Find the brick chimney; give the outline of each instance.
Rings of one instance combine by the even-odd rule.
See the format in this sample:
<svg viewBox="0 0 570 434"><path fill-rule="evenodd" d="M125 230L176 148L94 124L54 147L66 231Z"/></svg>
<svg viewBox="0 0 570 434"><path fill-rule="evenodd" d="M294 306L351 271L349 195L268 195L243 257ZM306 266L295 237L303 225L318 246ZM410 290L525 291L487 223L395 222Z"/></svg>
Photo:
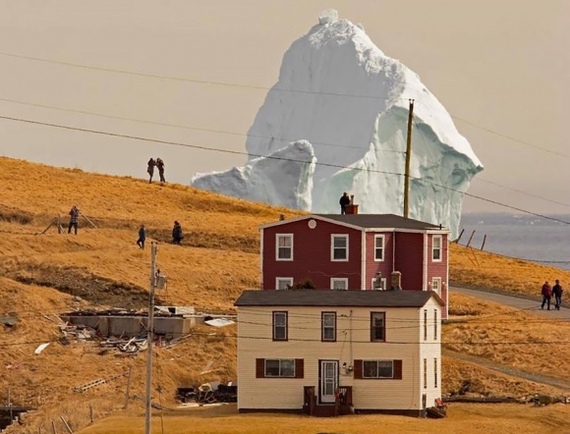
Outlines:
<svg viewBox="0 0 570 434"><path fill-rule="evenodd" d="M391 289L394 290L400 290L402 289L401 284L401 272L397 271L393 271L391 274Z"/></svg>

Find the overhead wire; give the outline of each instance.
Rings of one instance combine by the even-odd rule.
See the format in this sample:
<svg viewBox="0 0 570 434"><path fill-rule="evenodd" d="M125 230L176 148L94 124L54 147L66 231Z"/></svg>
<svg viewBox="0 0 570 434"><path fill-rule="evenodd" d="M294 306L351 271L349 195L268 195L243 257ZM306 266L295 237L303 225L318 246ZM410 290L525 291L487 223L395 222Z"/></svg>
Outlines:
<svg viewBox="0 0 570 434"><path fill-rule="evenodd" d="M69 130L108 136L163 144L202 150L257 157L263 157L269 159L299 163L304 164L310 164L313 162L269 155L257 154L192 144L180 142L112 132L88 128L83 128L60 124L53 123L8 116L0 115L0 119ZM570 222L559 218L527 210L495 200L489 199L482 196L466 192L444 185L438 184L434 182L422 180L421 178L411 177L411 179L427 182L435 186L453 191L458 192L466 196L507 208L513 210L549 220L565 224L570 226ZM313 164L328 167L339 168L354 171L379 173L396 176L405 176L401 173L354 167L348 167L343 165L316 161Z"/></svg>

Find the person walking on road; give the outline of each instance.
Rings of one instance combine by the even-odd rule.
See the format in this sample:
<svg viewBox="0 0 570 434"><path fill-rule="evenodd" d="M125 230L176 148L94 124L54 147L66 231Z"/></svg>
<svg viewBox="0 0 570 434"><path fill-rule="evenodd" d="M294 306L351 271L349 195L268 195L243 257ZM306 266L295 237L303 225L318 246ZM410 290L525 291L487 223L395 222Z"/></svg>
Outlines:
<svg viewBox="0 0 570 434"><path fill-rule="evenodd" d="M138 238L137 242L136 242L140 249L144 249L145 242L146 238L146 230L144 225L142 223L141 225L138 232Z"/></svg>
<svg viewBox="0 0 570 434"><path fill-rule="evenodd" d="M68 228L68 233L71 233L72 226L74 228L74 232L76 236L77 234L78 228L79 210L74 204L69 212L69 214L70 218Z"/></svg>
<svg viewBox="0 0 570 434"><path fill-rule="evenodd" d="M555 279L555 284L552 288L552 294L554 295L555 299L555 309L559 311L562 303L562 297L563 289L560 284L558 278L556 281Z"/></svg>
<svg viewBox="0 0 570 434"><path fill-rule="evenodd" d="M544 309L545 304L547 304L547 309L550 310L550 306L552 294L552 289L548 281L544 281L546 282L543 284L541 292L543 297L543 300L541 305L541 309Z"/></svg>

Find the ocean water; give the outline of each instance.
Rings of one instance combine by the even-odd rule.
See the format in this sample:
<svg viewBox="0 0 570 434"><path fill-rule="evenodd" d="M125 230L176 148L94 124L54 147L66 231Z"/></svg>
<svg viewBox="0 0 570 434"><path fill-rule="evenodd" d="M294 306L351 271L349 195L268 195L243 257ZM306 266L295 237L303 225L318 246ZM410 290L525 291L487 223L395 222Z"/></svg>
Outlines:
<svg viewBox="0 0 570 434"><path fill-rule="evenodd" d="M485 234L486 236L484 250L490 252L523 259L568 270L570 270L570 215L555 215L550 217L567 222L568 224L528 215L519 215L488 213L462 214L460 227L464 232L459 241L459 245L466 245L473 231L475 231L470 246L474 248L480 248Z"/></svg>

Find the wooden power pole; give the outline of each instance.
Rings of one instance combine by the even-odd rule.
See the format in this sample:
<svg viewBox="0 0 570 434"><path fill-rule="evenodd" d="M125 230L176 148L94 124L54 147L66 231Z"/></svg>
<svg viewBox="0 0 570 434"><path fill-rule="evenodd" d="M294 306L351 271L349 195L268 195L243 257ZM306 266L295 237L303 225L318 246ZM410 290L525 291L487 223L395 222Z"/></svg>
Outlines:
<svg viewBox="0 0 570 434"><path fill-rule="evenodd" d="M409 218L409 206L410 172L411 158L412 140L413 118L414 99L409 99L409 111L407 133L406 156L405 162L404 195L404 218Z"/></svg>
<svg viewBox="0 0 570 434"><path fill-rule="evenodd" d="M152 390L152 367L153 345L154 313L154 301L156 282L156 265L157 243L153 242L151 244L151 267L150 278L149 301L149 306L147 326L147 364L146 387L146 402L145 434L151 434Z"/></svg>

